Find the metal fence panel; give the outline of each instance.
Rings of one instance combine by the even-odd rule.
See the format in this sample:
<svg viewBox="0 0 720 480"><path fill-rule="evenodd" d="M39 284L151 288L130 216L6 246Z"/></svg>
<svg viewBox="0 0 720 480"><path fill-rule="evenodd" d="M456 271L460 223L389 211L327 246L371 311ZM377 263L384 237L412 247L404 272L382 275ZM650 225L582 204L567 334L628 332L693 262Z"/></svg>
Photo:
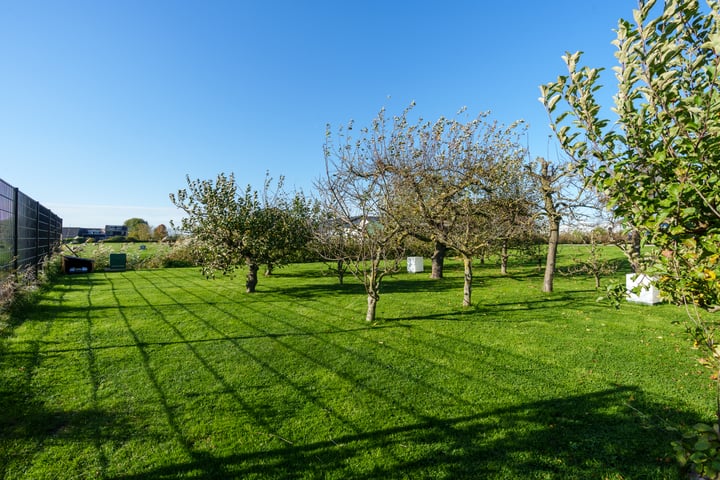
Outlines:
<svg viewBox="0 0 720 480"><path fill-rule="evenodd" d="M0 271L7 272L21 268L40 265L49 254L60 244L62 229L62 219L48 209L20 191L0 179Z"/></svg>
<svg viewBox="0 0 720 480"><path fill-rule="evenodd" d="M0 271L10 270L13 266L15 238L14 191L13 187L0 180Z"/></svg>
<svg viewBox="0 0 720 480"><path fill-rule="evenodd" d="M18 268L29 266L36 262L37 230L37 202L21 192L18 192L17 198L18 204L18 215L16 219L17 225L17 241L16 262Z"/></svg>

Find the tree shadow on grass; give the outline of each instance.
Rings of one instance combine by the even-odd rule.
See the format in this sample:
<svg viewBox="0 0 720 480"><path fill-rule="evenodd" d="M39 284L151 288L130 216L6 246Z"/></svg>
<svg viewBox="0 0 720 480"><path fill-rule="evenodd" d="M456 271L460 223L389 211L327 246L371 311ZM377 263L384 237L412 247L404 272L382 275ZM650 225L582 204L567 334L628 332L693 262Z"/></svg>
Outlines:
<svg viewBox="0 0 720 480"><path fill-rule="evenodd" d="M244 453L213 455L211 451L198 450L186 439L182 424L148 363L149 358L143 357L142 362L147 369L174 437L181 442L190 455L190 461L148 468L143 473L108 476L104 478L136 480L180 478L270 478L275 479L320 478L388 479L405 478L679 478L676 466L670 460L670 442L678 437L677 432L666 430L665 425L690 425L702 420L687 412L672 410L648 398L640 388L620 385L591 393L482 409L482 414L424 416L416 413L414 421L362 429L325 439L302 442L286 440L269 433L265 447ZM100 456L96 467L106 471L110 460L103 455L109 445L121 445L130 440L154 441L137 423L121 413L91 407L75 411L53 411L36 401L25 374L15 376L14 384L5 384L0 392L3 407L0 418L0 464L6 466L23 460L10 448L16 439L39 450L48 442L91 446ZM6 357L1 367L29 370L38 359L29 352L28 356ZM258 424L249 428L269 432L281 430L283 418L260 420ZM408 398L408 411L423 411L415 408ZM138 342L135 347L144 350L146 345Z"/></svg>
<svg viewBox="0 0 720 480"><path fill-rule="evenodd" d="M669 412L664 407L645 400L642 390L627 386L618 386L588 394L501 407L483 414L446 418L421 418L416 423L382 428L304 444L277 441L270 448L248 453L214 457L209 455L197 461L155 468L140 474L114 477L128 480L181 478L200 474L205 478L270 478L275 479L320 478L386 479L403 478L442 478L465 479L494 478L678 478L679 470L668 458L671 441L677 437L677 433L664 428L660 419L670 418L670 422L690 424L699 419L685 412Z"/></svg>
<svg viewBox="0 0 720 480"><path fill-rule="evenodd" d="M585 291L567 292L530 300L521 300L509 302L490 302L484 303L480 302L470 307L450 309L446 311L424 314L414 314L386 319L387 322L406 321L440 320L453 321L497 321L504 322L527 321L534 321L538 318L530 318L525 314L529 311L545 311L552 312L559 308L578 307L585 307L600 308L595 300L583 295ZM520 320L513 318L513 314L523 315Z"/></svg>
<svg viewBox="0 0 720 480"><path fill-rule="evenodd" d="M297 286L290 286L278 284L272 287L272 292L277 294L291 297L313 299L319 296L346 295L365 295L366 292L362 284L353 279L342 284L336 283L321 283L305 284ZM416 293L439 292L462 289L462 279L442 279L438 280L427 278L416 278L410 279L389 277L383 281L381 288L381 295L392 293Z"/></svg>
<svg viewBox="0 0 720 480"><path fill-rule="evenodd" d="M167 427L161 432L187 452L187 461L147 466L141 473L109 475L102 467L111 460L100 458L100 474L115 479L214 478L355 478L359 479L394 478L677 478L677 468L665 460L670 453L669 443L678 435L663 428L661 418L672 424L692 424L700 420L687 412L671 411L649 399L635 386L617 386L596 392L495 407L477 405L467 414L439 413L433 416L422 416L411 395L406 401L412 420L377 422L370 428L348 420L336 437L312 434L309 440L283 439L269 432L283 431L285 417L266 414L266 405L249 402L235 385L227 381L222 371L197 347L200 343L184 337L178 329L176 340L157 343L158 346L185 343L189 354L237 404L253 421L248 430L268 437L264 446L243 453L239 448L216 455L192 442L174 401L152 362L154 352L122 309L126 329L133 337L132 346L143 369ZM18 385L9 387L0 404L9 400L20 415L0 414L0 432L15 432L0 434L0 441L28 438L40 448L46 439L92 445L100 455L112 446L140 438L147 444L157 440L120 412L111 412L92 407L74 412L52 412L39 403L33 403L27 375L18 375ZM313 403L322 410L331 407L306 384L281 371L274 371L271 359L246 356L286 383L291 383L300 402ZM28 348L23 355L5 358L17 363L0 365L30 370L41 359L39 342L37 348ZM99 384L94 346L88 341L88 374L95 401ZM372 388L370 382L357 381L359 388ZM222 338L240 348L242 344L231 337ZM368 365L379 362L367 352ZM331 365L318 360L317 364L332 370ZM310 353L301 357L311 362ZM394 407L403 410L400 401ZM88 322L88 335L93 330Z"/></svg>
<svg viewBox="0 0 720 480"><path fill-rule="evenodd" d="M274 339L298 337L311 337L341 335L372 330L403 328L399 325L383 325L367 326L353 328L320 330L316 331L300 332L269 333L252 335L228 335L198 339L185 339L170 341L143 341L136 343L128 343L106 344L94 346L90 349L94 352L117 349L134 349L138 347L160 347L176 345L192 345L213 343L234 342L258 339ZM33 342L43 346L42 352L45 359L58 354L88 352L88 347L62 347L63 343L51 341L38 341ZM5 352L6 357L29 358L36 354L25 352Z"/></svg>
<svg viewBox="0 0 720 480"><path fill-rule="evenodd" d="M317 284L307 284L296 286L276 285L272 287L272 292L281 296L285 296L300 299L314 299L318 297L323 297L339 295L360 295L365 293L363 285L356 283L349 283L347 282L341 285L337 283L329 284L315 283Z"/></svg>
<svg viewBox="0 0 720 480"><path fill-rule="evenodd" d="M383 293L423 293L453 291L462 291L463 285L463 278L452 278L432 279L424 275L422 278L393 278L383 283ZM473 279L473 286L481 286L481 279Z"/></svg>
<svg viewBox="0 0 720 480"><path fill-rule="evenodd" d="M507 312L542 310L560 308L566 308L571 306L578 307L582 305L590 305L595 303L594 300L590 300L581 295L575 295L569 291L565 293L552 295L545 298L535 299L521 300L510 302L489 302L478 306L477 310L487 314Z"/></svg>
<svg viewBox="0 0 720 480"><path fill-rule="evenodd" d="M101 449L102 444L109 443L119 444L132 437L139 438L146 435L134 429L127 416L120 412L92 407L76 410L53 409L39 399L38 393L32 385L33 372L40 361L39 342L35 342L33 348L25 352L14 354L6 352L0 357L0 372L4 375L0 389L0 478L6 478L10 469L14 470L15 474L26 469L30 464L35 454L44 451L45 445L66 443L91 445L97 453L97 468L102 469L107 466L107 460Z"/></svg>
<svg viewBox="0 0 720 480"><path fill-rule="evenodd" d="M109 283L109 279L105 277L103 272L93 272L95 273L72 274L66 274L58 276L53 289L64 290L62 289L68 290L75 286L87 287L91 286L96 286Z"/></svg>

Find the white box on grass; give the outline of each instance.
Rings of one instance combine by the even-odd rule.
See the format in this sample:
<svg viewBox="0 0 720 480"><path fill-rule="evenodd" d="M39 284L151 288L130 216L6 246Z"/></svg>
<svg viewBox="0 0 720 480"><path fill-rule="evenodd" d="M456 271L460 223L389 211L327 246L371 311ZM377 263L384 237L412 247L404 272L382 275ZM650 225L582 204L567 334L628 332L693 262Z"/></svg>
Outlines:
<svg viewBox="0 0 720 480"><path fill-rule="evenodd" d="M661 302L660 291L653 285L651 283L653 279L643 274L626 274L626 280L627 300L631 302L653 305ZM632 291L638 286L643 286L638 295Z"/></svg>
<svg viewBox="0 0 720 480"><path fill-rule="evenodd" d="M407 271L410 273L424 272L423 257L407 257Z"/></svg>

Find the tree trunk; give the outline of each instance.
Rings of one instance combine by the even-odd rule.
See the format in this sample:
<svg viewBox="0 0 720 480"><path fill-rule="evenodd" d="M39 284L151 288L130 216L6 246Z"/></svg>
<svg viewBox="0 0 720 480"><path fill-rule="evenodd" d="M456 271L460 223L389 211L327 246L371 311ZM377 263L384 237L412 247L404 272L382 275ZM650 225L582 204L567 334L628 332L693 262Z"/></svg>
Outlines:
<svg viewBox="0 0 720 480"><path fill-rule="evenodd" d="M367 300L368 304L366 316L366 322L372 322L375 320L377 301L379 300L375 294L368 294Z"/></svg>
<svg viewBox="0 0 720 480"><path fill-rule="evenodd" d="M443 278L444 259L447 250L447 246L445 244L435 240L434 245L434 251L432 257L432 264L431 279L439 279Z"/></svg>
<svg viewBox="0 0 720 480"><path fill-rule="evenodd" d="M272 263L268 263L266 266L266 270L264 275L267 277L272 276L273 270L273 265Z"/></svg>
<svg viewBox="0 0 720 480"><path fill-rule="evenodd" d="M556 262L557 252L559 237L559 232L560 222L554 218L551 219L550 232L548 244L548 248L544 278L543 287L542 291L548 293L553 292L553 285Z"/></svg>
<svg viewBox="0 0 720 480"><path fill-rule="evenodd" d="M344 278L345 268L344 261L341 259L337 261L337 268L336 272L340 286L344 284Z"/></svg>
<svg viewBox="0 0 720 480"><path fill-rule="evenodd" d="M559 178L555 176L555 170L547 160L540 158L540 171L538 176L543 197L544 211L547 216L549 224L549 233L547 257L542 291L549 293L553 291L553 285L559 237L560 224L562 217L558 209L555 198L556 190L552 184Z"/></svg>
<svg viewBox="0 0 720 480"><path fill-rule="evenodd" d="M463 306L467 307L471 306L472 298L472 258L463 255L464 271L464 281L463 302Z"/></svg>
<svg viewBox="0 0 720 480"><path fill-rule="evenodd" d="M248 273L246 279L246 293L254 293L256 286L258 282L258 277L257 275L259 267L256 263L252 261L248 261Z"/></svg>
<svg viewBox="0 0 720 480"><path fill-rule="evenodd" d="M600 289L601 285L601 279L600 274L596 272L594 275L595 283L595 289L598 290Z"/></svg>
<svg viewBox="0 0 720 480"><path fill-rule="evenodd" d="M501 251L501 274L506 276L507 272L508 258L509 258L508 249L508 243L506 239L502 244Z"/></svg>
<svg viewBox="0 0 720 480"><path fill-rule="evenodd" d="M631 251L630 258L631 268L633 273L641 273L640 263L641 247L641 240L639 232L635 229L633 229L631 235Z"/></svg>
<svg viewBox="0 0 720 480"><path fill-rule="evenodd" d="M366 322L373 322L375 319L377 303L380 297L379 292L382 276L379 270L380 264L380 251L378 251L375 257L370 262L370 266L369 271L366 271L364 277L365 287L368 297L368 308L366 314Z"/></svg>

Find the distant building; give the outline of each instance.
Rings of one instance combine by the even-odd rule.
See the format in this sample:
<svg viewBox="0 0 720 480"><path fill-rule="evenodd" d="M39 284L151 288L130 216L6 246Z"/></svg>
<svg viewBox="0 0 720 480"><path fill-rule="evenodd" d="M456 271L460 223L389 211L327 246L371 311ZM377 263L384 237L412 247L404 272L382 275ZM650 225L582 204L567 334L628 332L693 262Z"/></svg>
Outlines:
<svg viewBox="0 0 720 480"><path fill-rule="evenodd" d="M91 238L97 241L112 237L120 236L127 237L128 233L128 228L123 225L106 225L105 229L97 228L62 227L62 235L63 239L67 240L80 237L81 238L87 239Z"/></svg>
<svg viewBox="0 0 720 480"><path fill-rule="evenodd" d="M128 227L124 225L105 225L105 234L106 238L114 237L118 236L127 237L128 233Z"/></svg>

